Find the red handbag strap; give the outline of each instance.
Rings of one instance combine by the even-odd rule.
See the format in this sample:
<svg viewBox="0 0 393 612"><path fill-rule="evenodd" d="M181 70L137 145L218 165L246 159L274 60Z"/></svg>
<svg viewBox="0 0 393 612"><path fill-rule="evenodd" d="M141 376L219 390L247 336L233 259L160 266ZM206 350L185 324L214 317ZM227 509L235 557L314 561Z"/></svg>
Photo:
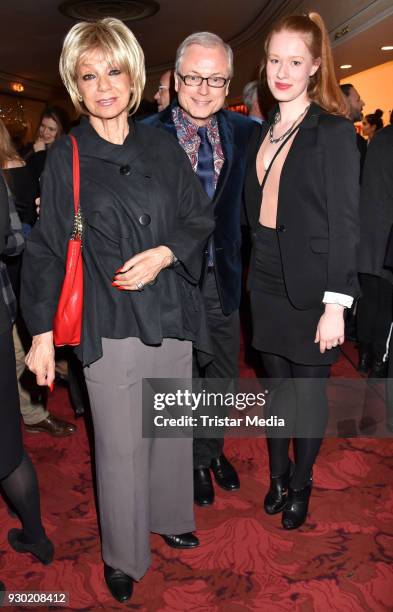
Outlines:
<svg viewBox="0 0 393 612"><path fill-rule="evenodd" d="M74 202L74 206L75 216L78 212L79 208L80 186L80 168L78 147L76 139L73 135L69 135L72 143L73 151L73 188Z"/></svg>

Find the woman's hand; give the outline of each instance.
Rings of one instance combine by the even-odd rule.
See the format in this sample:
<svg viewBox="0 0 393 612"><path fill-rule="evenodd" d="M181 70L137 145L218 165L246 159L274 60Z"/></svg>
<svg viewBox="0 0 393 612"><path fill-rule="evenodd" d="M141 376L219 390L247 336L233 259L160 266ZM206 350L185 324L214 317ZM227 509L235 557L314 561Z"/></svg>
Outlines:
<svg viewBox="0 0 393 612"><path fill-rule="evenodd" d="M37 384L43 386L48 386L52 390L55 377L55 357L53 341L53 332L51 331L34 336L32 340L32 345L26 357L25 362L29 370L36 374Z"/></svg>
<svg viewBox="0 0 393 612"><path fill-rule="evenodd" d="M146 285L154 281L157 276L162 269L172 264L174 256L171 250L165 246L159 246L139 253L124 263L115 273L112 285L119 290L140 291Z"/></svg>
<svg viewBox="0 0 393 612"><path fill-rule="evenodd" d="M343 314L344 310L343 306L336 304L326 304L324 313L319 320L316 332L315 343L320 343L320 352L324 353L326 349L330 349L344 343L344 318Z"/></svg>
<svg viewBox="0 0 393 612"><path fill-rule="evenodd" d="M37 152L41 151L46 150L46 146L45 142L42 138L38 137L34 143L33 146L34 151Z"/></svg>

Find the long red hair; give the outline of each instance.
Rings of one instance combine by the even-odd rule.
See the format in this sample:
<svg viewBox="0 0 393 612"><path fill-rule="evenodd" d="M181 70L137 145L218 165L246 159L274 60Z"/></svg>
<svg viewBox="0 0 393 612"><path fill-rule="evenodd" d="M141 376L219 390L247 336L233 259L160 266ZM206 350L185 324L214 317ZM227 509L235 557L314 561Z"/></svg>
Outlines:
<svg viewBox="0 0 393 612"><path fill-rule="evenodd" d="M308 93L310 99L332 114L346 116L348 111L346 102L336 79L331 47L327 30L323 20L318 13L312 12L307 15L296 15L284 17L274 24L266 38L264 48L265 53L261 66L261 76L265 74L268 49L272 35L282 31L295 32L302 36L313 58L322 60L320 66L314 75L309 78Z"/></svg>

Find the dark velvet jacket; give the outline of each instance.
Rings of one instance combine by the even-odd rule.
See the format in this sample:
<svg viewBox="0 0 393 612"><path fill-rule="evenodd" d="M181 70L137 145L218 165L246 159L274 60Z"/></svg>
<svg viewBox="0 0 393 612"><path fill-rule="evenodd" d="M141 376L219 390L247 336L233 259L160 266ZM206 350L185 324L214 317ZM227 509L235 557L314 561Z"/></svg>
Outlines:
<svg viewBox="0 0 393 612"><path fill-rule="evenodd" d="M215 272L222 310L226 315L239 308L241 290L241 228L240 221L243 202L243 192L248 144L253 130L259 131L259 125L241 114L221 109L216 115L218 123L220 138L225 160L223 167L220 174L213 201L214 215L216 224L214 232L215 264ZM177 138L176 130L173 121L171 111L177 100L172 105L160 113L144 119L143 122L163 129Z"/></svg>
<svg viewBox="0 0 393 612"><path fill-rule="evenodd" d="M194 173L185 154L168 135L151 127L130 121L130 133L122 145L113 144L101 138L86 119L82 119L81 124L72 131L78 143L80 157L81 187L80 201L84 224L83 238L84 294L83 339L77 353L86 366L102 356L101 338L139 337L147 345L159 345L165 337L192 340L196 348L205 353L210 352L203 302L198 286L206 241L214 227L210 203ZM49 150L43 177L40 217L28 240L23 266L21 299L23 315L32 336L51 329L63 279L67 242L73 227L72 170L72 152L70 138L62 137ZM127 259L140 252L161 245L168 245L180 262L174 268L162 270L153 285L145 287L143 291L119 291L110 285L115 272Z"/></svg>
<svg viewBox="0 0 393 612"><path fill-rule="evenodd" d="M301 310L320 306L326 291L357 297L359 291L357 273L357 251L359 236L359 157L353 124L347 119L329 114L313 102L298 130L283 166L280 179L276 225L278 234L285 283L289 298L293 305ZM256 198L251 170L247 175L245 194L247 217L253 233L259 222L262 193ZM248 166L255 165L257 152L270 126L265 123L259 136L251 143ZM253 288L253 263L251 259L249 287Z"/></svg>

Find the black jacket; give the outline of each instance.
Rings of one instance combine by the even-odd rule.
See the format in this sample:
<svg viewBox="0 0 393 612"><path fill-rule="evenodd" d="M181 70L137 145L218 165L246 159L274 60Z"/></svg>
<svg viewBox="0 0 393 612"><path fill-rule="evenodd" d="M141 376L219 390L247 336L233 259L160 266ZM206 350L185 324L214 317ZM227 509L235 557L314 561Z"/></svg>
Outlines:
<svg viewBox="0 0 393 612"><path fill-rule="evenodd" d="M240 222L243 203L243 189L245 174L248 143L254 130L259 133L260 126L241 114L225 110L221 110L216 114L225 162L221 172L213 200L214 216L216 224L214 232L215 264L216 280L222 308L225 315L239 308L241 291L241 227ZM171 111L176 102L160 113L142 121L147 124L162 128L177 138L176 130L173 121Z"/></svg>
<svg viewBox="0 0 393 612"><path fill-rule="evenodd" d="M84 364L92 363L102 355L101 338L139 337L146 344L159 345L164 337L192 340L197 348L209 354L210 349L201 296L197 285L201 269L204 245L214 226L210 203L192 170L185 154L168 135L150 127L130 122L130 134L122 145L112 144L100 137L87 120L83 119L80 125L72 131L78 142L81 168L81 206L84 222L83 250L84 270L84 302L83 341L77 352ZM70 139L64 136L52 146L48 154L43 180L40 217L28 240L22 274L22 311L31 335L51 330L63 278L67 243L73 224L72 183L72 156ZM168 246L181 262L174 269L163 269L153 286L148 286L141 292L122 292L110 286L115 271L134 254L162 244Z"/></svg>
<svg viewBox="0 0 393 612"><path fill-rule="evenodd" d="M358 133L356 133L356 139L357 145L360 155L360 183L362 182L363 170L367 152L368 149L367 140L364 138Z"/></svg>
<svg viewBox="0 0 393 612"><path fill-rule="evenodd" d="M0 257L4 250L5 250L6 242L10 224L9 219L9 210L8 195L4 179L0 173ZM0 334L5 332L10 326L10 322L8 310L4 301L0 286Z"/></svg>
<svg viewBox="0 0 393 612"><path fill-rule="evenodd" d="M386 267L385 263L393 268L393 258L392 254L393 248L392 239L388 240L393 224L393 126L387 126L373 137L368 148L365 164L361 189L360 208L361 234L359 257L359 271L381 277L393 283L393 272Z"/></svg>
<svg viewBox="0 0 393 612"><path fill-rule="evenodd" d="M285 283L289 298L295 307L302 309L312 308L321 304L325 291L335 292L355 297L358 293L357 266L356 262L358 238L359 157L353 124L346 119L326 113L322 108L313 103L301 124L286 159L281 173L277 217L277 226ZM254 232L259 221L261 198L255 198L255 189L251 187L251 172L246 182L246 210L250 226ZM248 164L255 164L257 152L269 128L267 124L262 126L261 136L254 141ZM252 274L248 284L252 286Z"/></svg>

